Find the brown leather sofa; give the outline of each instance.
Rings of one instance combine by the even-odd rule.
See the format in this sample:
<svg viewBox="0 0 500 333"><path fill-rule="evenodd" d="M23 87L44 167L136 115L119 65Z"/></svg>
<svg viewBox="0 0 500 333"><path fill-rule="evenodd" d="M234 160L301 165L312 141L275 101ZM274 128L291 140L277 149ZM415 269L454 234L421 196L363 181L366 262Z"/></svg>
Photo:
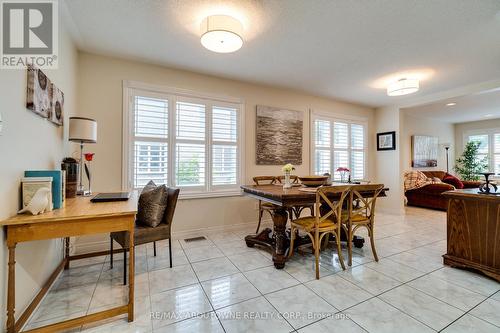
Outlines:
<svg viewBox="0 0 500 333"><path fill-rule="evenodd" d="M431 184L417 189L406 191L405 195L407 199L407 205L412 206L428 208L446 211L448 200L441 194L447 191L453 190L456 188L450 184L442 183L437 184ZM422 171L428 178L438 178L442 181L448 174L444 171ZM462 181L464 188L477 188L482 182L468 181Z"/></svg>

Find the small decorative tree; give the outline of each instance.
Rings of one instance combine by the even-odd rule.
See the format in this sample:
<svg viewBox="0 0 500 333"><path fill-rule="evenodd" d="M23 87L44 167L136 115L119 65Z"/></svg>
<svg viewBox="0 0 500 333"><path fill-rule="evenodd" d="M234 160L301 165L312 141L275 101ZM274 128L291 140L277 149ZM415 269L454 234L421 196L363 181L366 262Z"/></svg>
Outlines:
<svg viewBox="0 0 500 333"><path fill-rule="evenodd" d="M480 179L479 174L486 171L488 168L488 164L487 157L480 159L478 157L478 153L481 143L479 142L472 141L467 143L461 156L456 160L456 164L454 169L462 180L469 181L476 181Z"/></svg>

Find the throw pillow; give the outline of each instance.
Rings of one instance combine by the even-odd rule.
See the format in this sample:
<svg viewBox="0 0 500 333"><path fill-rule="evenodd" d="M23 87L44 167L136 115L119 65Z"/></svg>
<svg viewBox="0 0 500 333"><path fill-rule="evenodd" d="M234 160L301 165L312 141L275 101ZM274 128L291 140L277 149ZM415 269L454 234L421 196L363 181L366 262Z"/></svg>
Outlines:
<svg viewBox="0 0 500 333"><path fill-rule="evenodd" d="M443 178L443 182L454 186L457 189L463 189L464 187L464 185L462 181L453 175L448 174Z"/></svg>
<svg viewBox="0 0 500 333"><path fill-rule="evenodd" d="M144 188L139 198L136 223L151 227L157 227L162 221L167 204L167 190L165 185L157 186L152 182L150 182Z"/></svg>

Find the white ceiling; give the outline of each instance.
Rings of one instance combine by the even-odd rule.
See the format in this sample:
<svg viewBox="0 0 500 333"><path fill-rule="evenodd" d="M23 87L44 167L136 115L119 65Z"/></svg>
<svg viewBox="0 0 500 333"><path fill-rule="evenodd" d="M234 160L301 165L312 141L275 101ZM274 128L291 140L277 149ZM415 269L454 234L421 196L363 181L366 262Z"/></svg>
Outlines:
<svg viewBox="0 0 500 333"><path fill-rule="evenodd" d="M231 78L298 89L312 93L372 106L379 106L404 102L407 97L388 98L380 84L380 79L395 72L421 70L428 78L421 82L421 90L414 97L426 96L457 88L500 78L500 18L500 0L241 0L214 1L200 0L66 0L67 5L79 33L75 34L80 49L90 52L127 58ZM202 19L210 14L229 14L241 20L245 29L243 49L231 54L216 54L202 48L199 38L199 26Z"/></svg>
<svg viewBox="0 0 500 333"><path fill-rule="evenodd" d="M446 122L457 123L492 119L496 118L500 118L500 89L495 89L481 93L468 95L455 98L451 98L425 105L402 109L406 113L419 117L433 119ZM449 103L457 103L453 106L445 106Z"/></svg>

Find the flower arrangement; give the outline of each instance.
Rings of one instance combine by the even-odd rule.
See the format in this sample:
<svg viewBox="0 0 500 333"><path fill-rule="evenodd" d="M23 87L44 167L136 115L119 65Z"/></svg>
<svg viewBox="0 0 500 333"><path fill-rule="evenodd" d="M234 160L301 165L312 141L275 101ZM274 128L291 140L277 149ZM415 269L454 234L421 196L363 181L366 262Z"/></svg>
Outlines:
<svg viewBox="0 0 500 333"><path fill-rule="evenodd" d="M87 163L84 164L85 171L88 181L89 186L89 190L88 193L91 194L91 179L90 164L93 160L95 153L86 153L85 152L84 157L87 162Z"/></svg>
<svg viewBox="0 0 500 333"><path fill-rule="evenodd" d="M285 173L291 173L291 171L295 170L295 168L292 164L288 163L290 164L287 164L282 167L282 171Z"/></svg>
<svg viewBox="0 0 500 333"><path fill-rule="evenodd" d="M341 177L341 182L346 182L346 176L348 176L350 172L350 170L348 168L344 167L340 167L336 169L336 172L339 172Z"/></svg>
<svg viewBox="0 0 500 333"><path fill-rule="evenodd" d="M285 176L285 181L283 185L284 190L285 189L292 188L292 185L290 179L290 175L293 170L295 170L295 167L291 164L287 164L282 167L282 171L284 172Z"/></svg>

